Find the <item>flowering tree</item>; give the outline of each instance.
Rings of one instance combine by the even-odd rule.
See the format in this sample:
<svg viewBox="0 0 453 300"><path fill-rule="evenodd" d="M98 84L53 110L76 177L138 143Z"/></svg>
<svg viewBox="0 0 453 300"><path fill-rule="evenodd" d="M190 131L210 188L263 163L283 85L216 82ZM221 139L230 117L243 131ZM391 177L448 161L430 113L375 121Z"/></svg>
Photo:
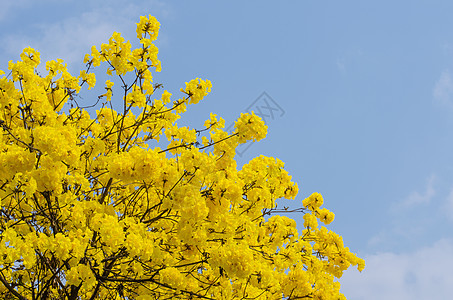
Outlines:
<svg viewBox="0 0 453 300"><path fill-rule="evenodd" d="M5 299L172 299L343 299L337 279L351 265L357 265L359 270L364 269L364 261L349 251L338 234L318 225L318 220L328 225L335 215L321 206L324 198L316 192L301 202L305 229L298 234L295 221L278 213L276 201L280 198L294 199L298 191L279 159L262 156L255 158L238 170L234 157L237 144L265 138L267 128L256 114L241 114L231 134L223 130L224 120L211 113L202 131L178 126L176 122L189 104L197 104L211 90L211 81L196 78L186 84L179 99L171 100L172 95L153 82L151 68L159 72L161 67L153 41L157 38L160 25L154 17L140 17L136 31L141 46L135 49L117 32L98 50L93 45L91 54L85 57L86 68L76 77L70 74L62 60L46 62L46 76L37 73L41 54L32 48L24 49L19 62L9 64L9 75L0 70L0 204L0 298ZM76 102L76 96L84 86L95 87L96 78L93 72L103 62L110 79L105 82L105 93L97 97L99 105L93 117ZM116 112L111 101L113 93L122 97L121 108ZM162 149L156 146L164 133L170 143ZM72 108L63 111L65 104Z"/></svg>

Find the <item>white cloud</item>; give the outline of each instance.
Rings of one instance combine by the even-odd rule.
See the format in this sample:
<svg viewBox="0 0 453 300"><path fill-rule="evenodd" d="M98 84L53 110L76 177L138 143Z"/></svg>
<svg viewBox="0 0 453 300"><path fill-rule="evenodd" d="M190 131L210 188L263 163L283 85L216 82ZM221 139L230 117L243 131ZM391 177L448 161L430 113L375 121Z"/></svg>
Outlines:
<svg viewBox="0 0 453 300"><path fill-rule="evenodd" d="M24 7L30 0L10 0L8 1L2 1L1 5L0 14L0 21L4 21L6 19L10 16L12 10L16 9L20 9Z"/></svg>
<svg viewBox="0 0 453 300"><path fill-rule="evenodd" d="M56 3L60 4L64 2L68 2L72 0L40 0L39 2L34 0L4 0L1 2L0 17L0 22L10 19L14 19L17 22L19 18L18 14L24 9L30 8L36 5L42 6L49 3Z"/></svg>
<svg viewBox="0 0 453 300"><path fill-rule="evenodd" d="M353 300L396 299L401 300L424 299L451 299L453 280L453 243L451 239L441 239L431 246L418 249L410 253L405 253L399 254L388 252L365 256L366 266L365 270L361 274L355 269L348 270L340 280L342 286L341 290L347 298Z"/></svg>
<svg viewBox="0 0 453 300"><path fill-rule="evenodd" d="M449 107L451 109L453 109L453 80L452 78L449 70L444 70L446 71L443 71L438 81L437 81L433 90L433 95L434 99L442 105Z"/></svg>
<svg viewBox="0 0 453 300"><path fill-rule="evenodd" d="M41 52L42 57L42 61L53 59L62 58L70 65L75 62L81 62L84 54L89 52L90 46L94 44L99 44L100 41L105 42L114 30L112 25L107 22L99 21L95 18L100 16L95 13L88 13L81 16L80 19L70 18L58 23L50 24L39 24L40 33L36 37L24 36L9 36L5 39L8 46L7 52L16 55L21 52L24 47L30 46Z"/></svg>
<svg viewBox="0 0 453 300"><path fill-rule="evenodd" d="M418 191L414 191L407 197L401 201L396 203L390 207L392 212L398 212L402 209L406 209L412 207L425 204L430 204L433 198L436 194L434 187L434 183L436 179L435 175L431 175L427 180L427 184L425 190L421 193Z"/></svg>
<svg viewBox="0 0 453 300"><path fill-rule="evenodd" d="M406 249L411 245L423 245L423 240L427 238L432 241L445 235L443 231L437 230L439 226L445 225L445 202L439 194L443 194L441 188L436 186L439 181L435 175L431 175L426 180L425 185L413 191L403 198L395 201L392 201L382 224L380 229L376 232L372 234L368 240L368 248L380 251L384 251L398 249Z"/></svg>
<svg viewBox="0 0 453 300"><path fill-rule="evenodd" d="M337 67L340 72L344 72L346 68L345 60L343 59L338 58L336 61L336 65Z"/></svg>
<svg viewBox="0 0 453 300"><path fill-rule="evenodd" d="M444 210L443 210L448 219L451 219L449 220L453 221L453 189L452 189L446 199L445 205L443 206Z"/></svg>
<svg viewBox="0 0 453 300"><path fill-rule="evenodd" d="M46 61L51 59L62 58L70 67L74 64L81 64L85 54L90 52L91 46L96 45L99 49L100 44L108 42L108 39L114 31L122 33L126 40L134 41L135 35L135 23L138 22L140 15L146 15L154 12L158 9L164 15L168 15L168 10L165 5L157 1L149 1L145 2L141 1L129 2L128 4L118 1L101 2L96 1L87 6L87 10L80 14L68 14L70 17L58 20L54 18L41 18L44 20L56 20L51 22L43 21L34 25L33 30L29 30L33 34L23 35L13 34L4 36L2 46L7 54L17 58L23 48L30 46L41 52L41 60Z"/></svg>
<svg viewBox="0 0 453 300"><path fill-rule="evenodd" d="M381 250L399 248L403 246L403 244L405 249L409 243L414 243L414 240L422 238L424 235L429 234L430 226L431 226L426 220L410 217L401 219L401 215L395 220L387 220L389 226L385 227L369 239L367 245L372 249L377 249Z"/></svg>

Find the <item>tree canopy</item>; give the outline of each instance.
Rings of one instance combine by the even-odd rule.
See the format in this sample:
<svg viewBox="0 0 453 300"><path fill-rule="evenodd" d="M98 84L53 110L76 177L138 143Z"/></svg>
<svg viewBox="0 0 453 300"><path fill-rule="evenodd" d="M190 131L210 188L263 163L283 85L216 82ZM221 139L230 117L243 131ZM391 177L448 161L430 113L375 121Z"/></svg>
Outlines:
<svg viewBox="0 0 453 300"><path fill-rule="evenodd" d="M295 212L303 214L304 229L298 233L295 220L281 214L277 204L280 198L295 199L299 189L278 158L258 156L239 169L235 160L235 149L239 144L264 139L268 128L255 113L240 115L231 134L224 130L224 120L213 113L200 130L177 124L189 105L198 103L211 91L211 81L198 78L188 81L176 97L153 81L153 73L161 70L157 47L152 43L157 39L160 25L155 17L141 17L137 26L138 48L134 48L117 32L98 49L94 45L83 61L87 68L72 76L63 60L49 61L40 67L40 52L25 47L18 62L9 61L8 74L0 70L0 233L0 298L5 299L233 299L344 299L337 279L352 264L362 271L365 262L345 247L341 237L318 223L330 224L335 214L322 207L323 199L318 192L301 201L302 207ZM96 72L106 72L109 80L102 84L102 94L92 96L93 112L79 104L77 96L83 88L88 96L96 90ZM166 145L159 139L164 135L168 141Z"/></svg>

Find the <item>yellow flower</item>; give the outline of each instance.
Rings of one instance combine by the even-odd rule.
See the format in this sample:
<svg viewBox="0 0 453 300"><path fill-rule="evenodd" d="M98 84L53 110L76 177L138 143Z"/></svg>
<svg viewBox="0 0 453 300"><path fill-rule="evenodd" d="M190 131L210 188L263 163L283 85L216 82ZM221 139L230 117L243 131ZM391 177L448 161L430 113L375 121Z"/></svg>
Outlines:
<svg viewBox="0 0 453 300"><path fill-rule="evenodd" d="M329 224L333 221L335 216L333 212L332 212L327 209L323 208L316 211L318 215L319 220L323 222L325 225Z"/></svg>
<svg viewBox="0 0 453 300"><path fill-rule="evenodd" d="M303 216L304 222L304 227L313 229L318 227L318 224L316 216L308 213Z"/></svg>
<svg viewBox="0 0 453 300"><path fill-rule="evenodd" d="M272 299L284 298L344 299L336 279L352 264L362 271L366 263L345 247L342 237L324 227L318 228L318 221L328 224L334 220L334 213L324 208L322 195L315 193L303 200L304 226L299 235L295 219L274 214L282 209L280 198L295 199L298 189L281 160L261 155L239 167L235 157L237 145L251 140L258 141L266 136L267 126L254 112L240 115L231 134L223 130L225 121L213 112L201 129L178 124L183 112L206 97L213 87L210 81L197 78L186 82L183 98L171 100L172 93L153 83L152 68L160 72L161 64L157 57L158 49L153 43L161 26L153 16L141 17L137 26L138 48L116 32L98 50L94 45L84 59L87 68L74 77L62 59L46 62L47 74L42 75L36 69L40 62L39 52L31 48L24 49L18 62L8 64L12 76L0 78L0 124L3 132L0 136L0 195L2 214L0 221L0 253L2 274L25 299L41 294L54 299L70 294L77 298L177 299L188 298L237 299L241 298ZM108 75L116 74L105 82L105 91L95 95L96 75L102 62ZM98 103L80 106L78 93L86 82L89 94L86 98ZM32 280L32 274L39 274L39 292ZM112 101L114 84L120 103ZM0 283L0 297L8 292ZM159 137L165 133L168 141L159 142Z"/></svg>
<svg viewBox="0 0 453 300"><path fill-rule="evenodd" d="M251 114L245 113L247 114L241 113L240 118L235 122L235 126L236 130L235 133L237 133L239 138L239 143L244 143L250 140L258 141L266 137L268 127L265 125L263 120L252 112Z"/></svg>
<svg viewBox="0 0 453 300"><path fill-rule="evenodd" d="M315 210L320 207L323 203L323 198L321 194L317 193L314 193L302 201L303 206L311 210Z"/></svg>
<svg viewBox="0 0 453 300"><path fill-rule="evenodd" d="M143 39L147 34L149 35L149 39L152 41L156 40L158 36L160 25L160 24L155 17L154 17L150 15L147 19L144 15L140 17L140 22L135 24L137 24L137 28L136 30L138 39Z"/></svg>
<svg viewBox="0 0 453 300"><path fill-rule="evenodd" d="M197 103L205 97L211 90L212 85L210 81L208 80L204 80L197 78L196 79L189 81L191 82L186 82L186 88L182 91L184 92L188 95L190 100L189 101L190 104L195 104Z"/></svg>

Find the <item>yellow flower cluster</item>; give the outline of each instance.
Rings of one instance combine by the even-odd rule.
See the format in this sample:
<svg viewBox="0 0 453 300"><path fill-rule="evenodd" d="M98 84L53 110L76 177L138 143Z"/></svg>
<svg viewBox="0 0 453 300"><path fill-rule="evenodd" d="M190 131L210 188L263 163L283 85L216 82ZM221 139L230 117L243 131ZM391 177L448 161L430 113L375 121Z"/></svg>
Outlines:
<svg viewBox="0 0 453 300"><path fill-rule="evenodd" d="M243 114L242 112L240 117L235 123L235 127L239 137L239 143L244 143L250 140L258 141L266 137L267 130L267 126L262 122L261 118L257 116L253 112L250 114Z"/></svg>
<svg viewBox="0 0 453 300"><path fill-rule="evenodd" d="M10 75L0 71L0 231L0 298L7 299L268 299L290 298L343 299L337 279L352 264L363 270L364 262L345 247L340 236L324 227L319 228L318 221L328 224L334 220L334 214L323 207L322 195L315 193L303 201L304 229L299 235L294 219L278 215L277 203L280 198L295 199L299 189L280 160L260 155L239 169L234 158L236 148L240 143L265 138L267 127L256 114L241 114L231 135L223 130L225 121L212 113L204 125L210 136L199 137L200 130L178 126L176 122L188 105L200 102L211 91L211 81L197 78L186 83L179 100L170 101L171 93L165 91L158 95L159 84L152 85L151 68L161 69L155 44L160 25L153 16L141 18L136 28L140 46L136 49L117 32L98 51L95 46L85 58L87 69L73 77L62 60L46 62L47 75L41 76L35 71L40 63L39 51L29 48L24 49L19 62L9 62ZM103 63L107 65L107 74L112 78L105 83L105 94L92 97L103 101L92 116L73 100L86 83L88 91L96 85L95 69ZM114 80L123 90L122 104L112 99ZM164 133L170 144L162 147L151 147L150 141L160 146L159 139ZM71 104L71 109L63 110L66 104Z"/></svg>
<svg viewBox="0 0 453 300"><path fill-rule="evenodd" d="M189 104L195 104L199 102L201 100L211 91L212 85L210 81L208 80L204 80L197 78L196 79L189 81L191 82L186 82L186 88L184 89L181 88L181 91L187 94L190 98Z"/></svg>

